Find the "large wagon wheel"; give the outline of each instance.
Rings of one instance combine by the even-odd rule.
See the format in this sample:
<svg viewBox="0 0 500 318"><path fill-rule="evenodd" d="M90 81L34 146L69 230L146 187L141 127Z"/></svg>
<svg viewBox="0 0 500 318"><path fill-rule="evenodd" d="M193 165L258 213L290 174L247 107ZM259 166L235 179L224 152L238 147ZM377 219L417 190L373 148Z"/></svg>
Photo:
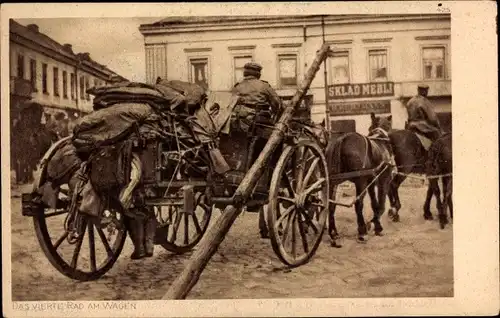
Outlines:
<svg viewBox="0 0 500 318"><path fill-rule="evenodd" d="M185 253L192 250L199 242L208 228L210 219L212 214L213 206L207 203L207 197L204 188L194 188L194 209L193 213L187 213L184 208L183 203L183 191L179 190L173 196L169 196L172 200L172 204L164 206L155 206L155 213L158 223L155 237L155 241L167 250L174 253L179 254Z"/></svg>
<svg viewBox="0 0 500 318"><path fill-rule="evenodd" d="M329 184L326 161L321 149L316 143L310 140L303 139L294 145L286 146L282 153L272 176L269 197L269 201L267 218L270 236L273 249L282 262L292 267L299 266L306 263L315 253L320 243L325 228L328 211L328 198Z"/></svg>
<svg viewBox="0 0 500 318"><path fill-rule="evenodd" d="M126 232L123 215L117 210L107 206L102 213L103 218L88 216L82 214L68 213L70 209L70 198L68 194L68 189L60 188L56 209L50 208L42 208L33 218L36 234L43 251L50 262L58 271L70 278L81 281L96 280L110 270L118 258L123 248L126 238ZM75 231L71 230L73 224L78 224L74 227Z"/></svg>

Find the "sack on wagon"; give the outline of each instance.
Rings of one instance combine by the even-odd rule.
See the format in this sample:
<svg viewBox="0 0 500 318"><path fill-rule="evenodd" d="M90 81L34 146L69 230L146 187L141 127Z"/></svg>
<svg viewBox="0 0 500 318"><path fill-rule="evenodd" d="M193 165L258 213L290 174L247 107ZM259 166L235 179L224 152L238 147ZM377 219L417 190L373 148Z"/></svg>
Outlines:
<svg viewBox="0 0 500 318"><path fill-rule="evenodd" d="M87 93L94 96L93 103L93 109L98 110L109 107L116 104L123 103L129 103L133 102L138 103L147 103L153 105L168 105L171 101L152 86L147 84L131 82L124 82L126 83L117 84L112 86L96 87L87 90Z"/></svg>
<svg viewBox="0 0 500 318"><path fill-rule="evenodd" d="M149 104L126 103L114 105L91 113L82 118L75 126L73 130L73 143L79 152L89 152L100 147L114 143L127 138L132 131L137 131L139 126L155 113Z"/></svg>
<svg viewBox="0 0 500 318"><path fill-rule="evenodd" d="M186 109L177 111L183 111L192 116L200 107L203 107L207 99L207 94L205 89L201 86L197 84L176 80L165 80L158 78L154 87L160 92L161 92L166 99L170 99L178 102L171 102L171 110L177 110L179 106L184 105ZM182 97L179 101L179 93Z"/></svg>

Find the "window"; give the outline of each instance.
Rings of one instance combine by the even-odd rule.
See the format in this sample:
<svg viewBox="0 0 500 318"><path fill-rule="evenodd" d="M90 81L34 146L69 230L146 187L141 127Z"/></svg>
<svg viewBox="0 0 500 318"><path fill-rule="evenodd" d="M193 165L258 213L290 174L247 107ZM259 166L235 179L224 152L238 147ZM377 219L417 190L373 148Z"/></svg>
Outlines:
<svg viewBox="0 0 500 318"><path fill-rule="evenodd" d="M387 58L387 49L375 49L373 50L369 50L369 57L370 77L370 81L388 81Z"/></svg>
<svg viewBox="0 0 500 318"><path fill-rule="evenodd" d="M42 65L42 87L43 93L48 94L47 79L48 73L47 75L48 69L48 65L44 63Z"/></svg>
<svg viewBox="0 0 500 318"><path fill-rule="evenodd" d="M429 47L423 48L422 54L423 60L423 69L424 79L444 79L445 75L445 68L444 70L445 64L444 60L445 58L445 49L442 45L437 47Z"/></svg>
<svg viewBox="0 0 500 318"><path fill-rule="evenodd" d="M23 79L24 77L25 71L24 60L24 56L20 54L18 56L18 60L17 77Z"/></svg>
<svg viewBox="0 0 500 318"><path fill-rule="evenodd" d="M349 55L349 51L344 51L342 52L335 52L330 55L330 64L332 80L332 84L341 84L350 83Z"/></svg>
<svg viewBox="0 0 500 318"><path fill-rule="evenodd" d="M36 60L32 59L30 61L30 80L33 90L36 91L36 69L37 67Z"/></svg>
<svg viewBox="0 0 500 318"><path fill-rule="evenodd" d="M82 101L85 97L84 78L82 75L80 78L80 98Z"/></svg>
<svg viewBox="0 0 500 318"><path fill-rule="evenodd" d="M70 75L70 79L71 99L74 100L76 99L76 79L75 74L71 73Z"/></svg>
<svg viewBox="0 0 500 318"><path fill-rule="evenodd" d="M90 87L89 80L88 76L85 80L85 91L87 91ZM85 95L87 100L90 100L90 96L87 92Z"/></svg>
<svg viewBox="0 0 500 318"><path fill-rule="evenodd" d="M238 56L234 57L234 85L244 77L243 73L244 65L247 63L251 62L253 59L251 55L248 55L244 56Z"/></svg>
<svg viewBox="0 0 500 318"><path fill-rule="evenodd" d="M278 56L279 62L279 80L280 86L293 86L297 85L297 54L284 54Z"/></svg>
<svg viewBox="0 0 500 318"><path fill-rule="evenodd" d="M68 97L68 87L67 76L67 72L65 71L64 70L62 74L63 84L63 97L67 99Z"/></svg>
<svg viewBox="0 0 500 318"><path fill-rule="evenodd" d="M56 67L54 67L53 70L53 90L54 96L59 96L59 69Z"/></svg>
<svg viewBox="0 0 500 318"><path fill-rule="evenodd" d="M191 58L190 61L190 81L204 87L206 90L208 87L208 58Z"/></svg>

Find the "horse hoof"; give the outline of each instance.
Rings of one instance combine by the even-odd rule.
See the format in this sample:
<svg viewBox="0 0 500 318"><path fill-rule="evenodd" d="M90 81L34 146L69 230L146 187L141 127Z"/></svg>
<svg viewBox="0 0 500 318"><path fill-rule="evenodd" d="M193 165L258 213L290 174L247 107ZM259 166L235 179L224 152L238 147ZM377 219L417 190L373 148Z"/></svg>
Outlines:
<svg viewBox="0 0 500 318"><path fill-rule="evenodd" d="M432 214L424 214L424 219L427 220L433 220L433 218Z"/></svg>
<svg viewBox="0 0 500 318"><path fill-rule="evenodd" d="M445 227L445 224L441 223L440 222L440 227L442 231Z"/></svg>
<svg viewBox="0 0 500 318"><path fill-rule="evenodd" d="M400 219L399 215L395 214L397 215L394 215L392 219L394 223L395 222L399 222L400 220Z"/></svg>
<svg viewBox="0 0 500 318"><path fill-rule="evenodd" d="M358 236L357 241L357 242L362 244L366 244L367 242L365 238L361 236Z"/></svg>
<svg viewBox="0 0 500 318"><path fill-rule="evenodd" d="M260 235L261 239L268 239L270 238L268 233L261 232Z"/></svg>
<svg viewBox="0 0 500 318"><path fill-rule="evenodd" d="M340 248L343 246L335 241L332 241L331 243L331 247Z"/></svg>
<svg viewBox="0 0 500 318"><path fill-rule="evenodd" d="M378 236L384 236L385 234L381 232L375 232L375 235Z"/></svg>

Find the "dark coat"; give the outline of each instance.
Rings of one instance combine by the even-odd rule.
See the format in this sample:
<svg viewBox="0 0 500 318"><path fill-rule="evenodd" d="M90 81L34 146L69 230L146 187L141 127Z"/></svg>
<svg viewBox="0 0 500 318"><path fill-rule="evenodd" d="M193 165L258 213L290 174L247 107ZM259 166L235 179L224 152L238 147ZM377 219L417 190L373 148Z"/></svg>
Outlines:
<svg viewBox="0 0 500 318"><path fill-rule="evenodd" d="M438 117L434 111L432 105L428 99L421 95L417 95L411 99L407 104L408 120L408 129L413 130L420 132L426 136L428 136L432 139L436 139L433 137L442 134L442 132Z"/></svg>
<svg viewBox="0 0 500 318"><path fill-rule="evenodd" d="M268 82L259 79L253 76L245 76L243 80L235 85L232 91L232 93L240 96L240 104L254 110L269 110L275 114L280 112L281 108L281 100L277 94Z"/></svg>

